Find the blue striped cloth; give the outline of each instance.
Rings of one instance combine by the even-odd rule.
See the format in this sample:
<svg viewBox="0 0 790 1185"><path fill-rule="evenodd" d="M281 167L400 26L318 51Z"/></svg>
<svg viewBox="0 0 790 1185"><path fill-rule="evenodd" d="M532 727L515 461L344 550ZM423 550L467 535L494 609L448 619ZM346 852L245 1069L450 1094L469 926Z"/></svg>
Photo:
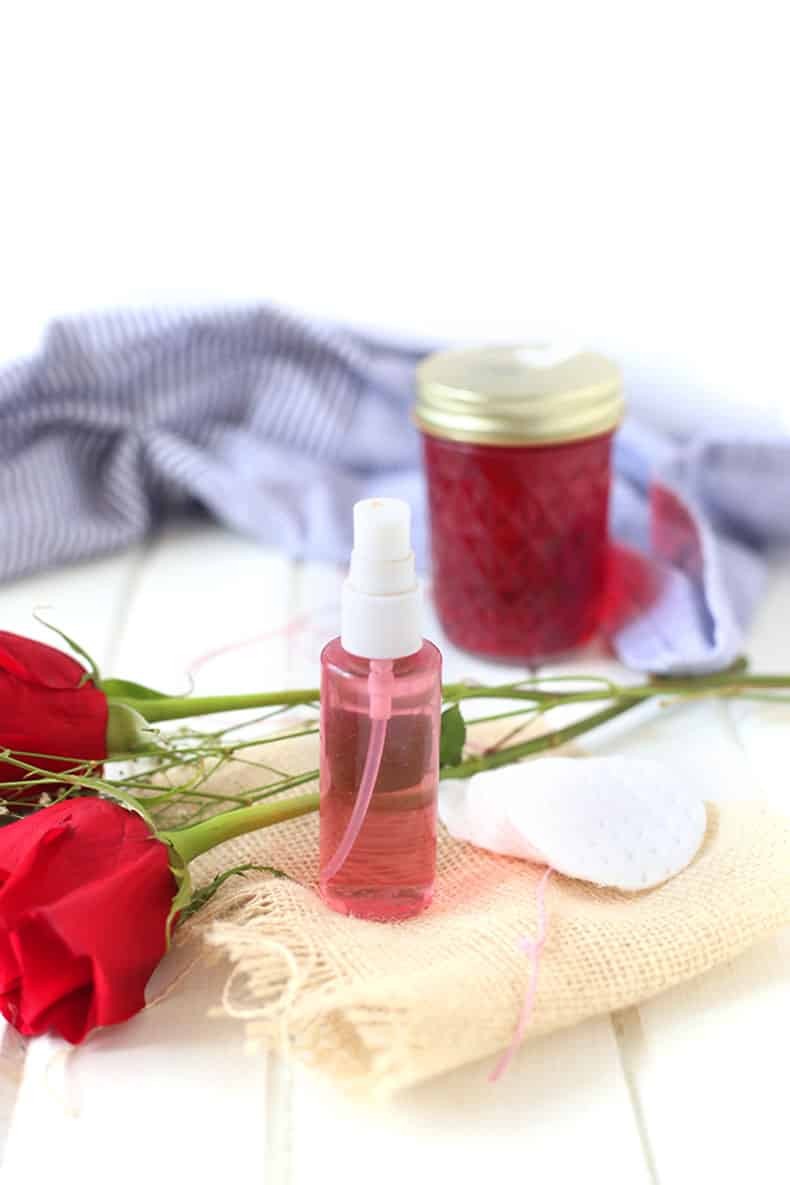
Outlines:
<svg viewBox="0 0 790 1185"><path fill-rule="evenodd" d="M195 502L232 526L295 554L331 559L348 556L350 502L374 488L413 496L419 447L408 414L419 351L387 344L341 328L312 324L271 307L197 314L123 313L56 322L50 327L38 356L0 372L0 579L119 548L138 540L169 511Z"/></svg>
<svg viewBox="0 0 790 1185"><path fill-rule="evenodd" d="M372 494L405 497L414 509L416 551L424 564L428 552L418 438L408 416L414 395L414 368L424 350L337 326L317 324L271 307L212 312L111 314L56 322L49 329L39 355L0 371L0 580L120 548L139 540L170 512L197 505L228 525L297 556L345 562L349 554L352 503ZM629 421L618 436L612 527L616 536L649 556L662 590L657 599L640 606L614 640L621 658L635 668L661 671L714 669L734 659L760 588L762 550L790 538L790 443L699 439L679 446ZM655 495L656 490L675 494L675 507ZM672 531L661 530L662 516L672 515ZM678 535L678 503L687 517Z"/></svg>

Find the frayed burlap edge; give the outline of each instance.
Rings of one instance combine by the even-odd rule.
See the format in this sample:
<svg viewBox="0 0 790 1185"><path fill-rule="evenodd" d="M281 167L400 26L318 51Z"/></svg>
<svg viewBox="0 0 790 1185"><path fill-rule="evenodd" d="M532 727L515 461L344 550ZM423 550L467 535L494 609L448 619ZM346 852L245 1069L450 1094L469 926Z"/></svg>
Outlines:
<svg viewBox="0 0 790 1185"><path fill-rule="evenodd" d="M268 1048L287 1052L359 1094L383 1095L502 1050L510 1042L527 983L527 965L518 940L535 929L535 889L540 871L523 862L492 856L440 834L436 902L427 913L406 923L382 926L330 912L315 892L318 818L310 816L229 843L203 859L204 876L230 864L251 861L282 867L290 879L255 874L227 883L219 896L190 924L212 951L223 954L232 964L222 1003L225 1013L245 1020L250 1038ZM724 962L790 922L790 822L756 803L709 807L709 826L704 845L688 869L660 888L637 895L602 890L555 875L546 896L549 925L535 1010L527 1039L637 1003ZM294 758L297 769L316 757L303 752Z"/></svg>

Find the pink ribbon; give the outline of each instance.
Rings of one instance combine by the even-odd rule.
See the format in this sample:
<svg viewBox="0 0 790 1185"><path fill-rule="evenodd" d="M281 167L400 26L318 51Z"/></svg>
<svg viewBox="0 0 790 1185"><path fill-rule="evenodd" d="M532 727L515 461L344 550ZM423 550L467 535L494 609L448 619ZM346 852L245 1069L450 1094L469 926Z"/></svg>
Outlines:
<svg viewBox="0 0 790 1185"><path fill-rule="evenodd" d="M547 935L546 885L554 869L547 867L541 877L536 890L537 924L537 932L534 939L526 937L520 941L519 946L527 954L529 961L529 980L513 1039L489 1076L489 1082L495 1083L505 1073L523 1040L532 1017L536 1000L540 962Z"/></svg>

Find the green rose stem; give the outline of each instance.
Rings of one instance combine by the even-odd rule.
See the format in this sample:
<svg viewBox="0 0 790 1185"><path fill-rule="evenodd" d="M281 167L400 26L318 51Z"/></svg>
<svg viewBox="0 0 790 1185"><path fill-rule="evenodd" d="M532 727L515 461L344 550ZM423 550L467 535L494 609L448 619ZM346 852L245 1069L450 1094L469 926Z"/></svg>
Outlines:
<svg viewBox="0 0 790 1185"><path fill-rule="evenodd" d="M160 838L171 844L186 863L229 839L313 812L319 807L319 793L314 792L291 798L258 804L219 814L185 828L160 832ZM574 723L516 745L505 747L442 769L441 776L446 779L466 778L484 770L491 769L562 746L577 737L623 714L636 706L638 700L614 705Z"/></svg>
<svg viewBox="0 0 790 1185"><path fill-rule="evenodd" d="M631 700L624 703L617 703L603 710L564 727L538 736L517 744L496 749L477 757L469 758L454 766L444 767L441 771L442 778L449 779L467 778L482 771L503 766L533 755L563 746L572 740L614 719L635 707L641 701Z"/></svg>
<svg viewBox="0 0 790 1185"><path fill-rule="evenodd" d="M660 677L641 684L623 685L602 681L600 686L585 690L549 690L517 684L482 686L454 683L443 685L443 697L446 702L490 698L521 700L550 706L603 701L631 702L660 697L692 698L705 695L736 696L763 691L790 689L790 675L754 675L742 673L742 665L714 675L673 678ZM321 696L318 687L285 691L199 697L145 698L124 697L110 700L111 704L121 704L138 712L150 723L238 710L316 704Z"/></svg>
<svg viewBox="0 0 790 1185"><path fill-rule="evenodd" d="M318 792L314 792L275 802L266 802L221 813L185 828L159 832L159 838L172 845L186 863L216 846L240 835L307 814L317 809L319 804Z"/></svg>
<svg viewBox="0 0 790 1185"><path fill-rule="evenodd" d="M122 703L140 713L150 723L230 711L271 707L308 705L319 702L320 692L318 688L246 694L194 697L140 698L126 697L109 700L110 704Z"/></svg>

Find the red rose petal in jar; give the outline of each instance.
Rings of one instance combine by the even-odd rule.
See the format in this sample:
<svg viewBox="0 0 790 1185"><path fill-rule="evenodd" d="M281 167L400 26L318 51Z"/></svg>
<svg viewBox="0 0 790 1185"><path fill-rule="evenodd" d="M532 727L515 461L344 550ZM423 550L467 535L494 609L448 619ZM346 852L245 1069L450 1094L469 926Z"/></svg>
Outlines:
<svg viewBox="0 0 790 1185"><path fill-rule="evenodd" d="M541 349L495 348L443 352L427 359L418 370L417 422L423 432L433 555L433 590L439 618L450 641L463 648L488 657L534 660L562 653L583 641L596 630L602 613L606 575L607 520L612 434L624 411L619 368L595 353L577 353L559 357Z"/></svg>

